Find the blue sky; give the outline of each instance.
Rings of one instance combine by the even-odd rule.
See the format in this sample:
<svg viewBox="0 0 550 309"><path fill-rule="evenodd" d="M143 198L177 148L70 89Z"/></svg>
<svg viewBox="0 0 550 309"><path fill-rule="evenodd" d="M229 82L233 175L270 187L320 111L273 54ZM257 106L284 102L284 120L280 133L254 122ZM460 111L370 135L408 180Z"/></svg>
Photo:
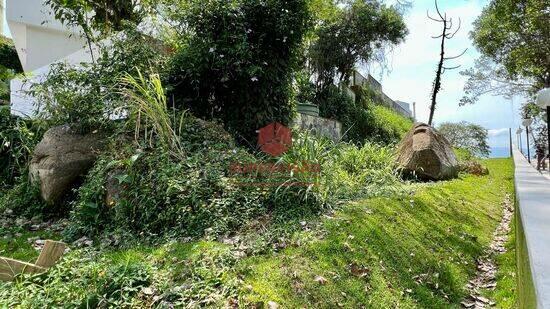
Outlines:
<svg viewBox="0 0 550 309"><path fill-rule="evenodd" d="M474 105L459 107L459 101L463 94L463 89L466 78L460 75L459 70L472 67L474 61L479 55L469 38L469 33L473 28L472 24L488 1L482 0L438 0L440 10L455 20L460 17L462 21L462 28L452 40L448 41L446 51L447 55L455 55L468 48L465 55L452 63L457 65L462 64L461 68L444 74L442 82L442 90L438 96L438 103L434 117L434 123L466 121L478 124L489 130L489 142L492 147L505 147L509 144L508 127L517 128L520 122L519 117L519 108L522 102L522 98L515 98L511 100L498 96L486 96ZM426 10L431 11L431 16L435 15L434 0L413 0L413 6L405 17L409 32L406 42L395 48L389 55L389 66L391 71L383 74L375 66L371 68L371 73L377 78L381 78L384 91L393 99L408 102L416 102L417 120L427 122L429 115L429 104L433 81L440 51L439 47L440 41L430 37L440 33L440 24L430 20L426 16Z"/></svg>
<svg viewBox="0 0 550 309"><path fill-rule="evenodd" d="M431 39L431 35L438 35L440 31L439 24L426 18L426 9L434 15L434 2L430 0L413 0L413 6L408 12L405 18L409 30L409 34L405 42L390 52L388 60L390 71L381 72L374 64L370 69L371 74L381 81L385 92L393 99L408 102L416 102L417 120L427 122L429 113L429 106L431 90L439 55L439 40ZM518 97L511 100L498 96L485 96L475 105L460 107L458 103L463 94L463 87L466 79L460 75L459 70L449 71L443 76L442 89L438 96L438 103L434 118L434 123L466 121L478 124L489 130L489 142L492 147L501 147L508 146L507 128L512 127L514 132L520 123L519 114L519 108L524 99ZM462 21L462 27L459 33L451 40L447 44L446 52L450 55L458 54L465 48L469 49L464 56L453 63L462 65L462 70L471 67L474 61L479 55L470 41L468 34L472 29L472 24L488 1L484 0L438 0L439 6L441 11L456 19L460 17ZM5 28L5 35L9 35L7 24Z"/></svg>

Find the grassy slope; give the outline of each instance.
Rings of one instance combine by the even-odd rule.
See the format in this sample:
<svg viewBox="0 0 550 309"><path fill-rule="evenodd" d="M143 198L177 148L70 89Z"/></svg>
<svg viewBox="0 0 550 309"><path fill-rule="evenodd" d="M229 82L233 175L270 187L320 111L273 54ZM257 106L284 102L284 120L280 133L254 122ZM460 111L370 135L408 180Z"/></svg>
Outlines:
<svg viewBox="0 0 550 309"><path fill-rule="evenodd" d="M324 223L325 235L323 239L265 257L250 258L245 263L245 280L253 288L247 299L261 301L274 301L282 305L293 307L311 304L315 307L356 306L365 305L378 308L401 307L421 307L428 308L457 306L464 296L464 286L475 273L475 259L489 243L492 233L499 221L501 213L500 205L505 195L513 190L511 161L506 159L487 160L491 175L483 177L467 176L461 179L432 185L421 189L410 199L400 200L382 198L362 201L348 205ZM322 276L328 280L324 285L314 280L315 276ZM355 275L351 270L354 265ZM366 273L364 277L356 276Z"/></svg>
<svg viewBox="0 0 550 309"><path fill-rule="evenodd" d="M274 301L284 306L332 307L337 306L356 307L363 305L376 308L405 307L420 307L429 308L457 306L464 295L463 287L475 271L475 259L488 243L501 215L500 204L505 194L512 192L512 161L499 159L486 161L492 174L484 177L466 176L462 179L423 186L411 198L395 199L378 198L350 203L334 214L332 219L324 219L320 226L308 221L306 229L293 235L291 246L279 252L253 256L233 261L226 245L212 241L206 242L172 243L155 247L138 247L127 250L117 250L89 255L85 251L75 250L68 255L51 277L45 285L32 287L20 284L9 287L12 303L40 305L65 304L71 301L78 303L94 294L101 295L105 293L104 272L112 274L122 284L131 279L119 279L127 277L125 265L139 265L151 274L146 281L159 291L170 291L176 284L188 286L182 297L185 304L207 290L223 302L230 295L241 298L241 304ZM25 233L18 238L21 243L15 244L0 240L0 253L10 256L31 259L37 254L25 241L30 235ZM508 304L513 294L499 289L495 292L498 303ZM129 296L120 305L131 303L144 305L150 301L139 295ZM513 284L509 277L499 275L499 286L508 289ZM314 280L316 275L327 279L326 284L320 284ZM508 256L501 260L513 269ZM71 278L68 284L60 285L58 280L64 280Z"/></svg>
<svg viewBox="0 0 550 309"><path fill-rule="evenodd" d="M373 105L372 107L376 122L379 127L383 127L384 129L392 131L401 138L405 136L407 132L412 128L413 122L411 119L407 118L387 107L382 105Z"/></svg>

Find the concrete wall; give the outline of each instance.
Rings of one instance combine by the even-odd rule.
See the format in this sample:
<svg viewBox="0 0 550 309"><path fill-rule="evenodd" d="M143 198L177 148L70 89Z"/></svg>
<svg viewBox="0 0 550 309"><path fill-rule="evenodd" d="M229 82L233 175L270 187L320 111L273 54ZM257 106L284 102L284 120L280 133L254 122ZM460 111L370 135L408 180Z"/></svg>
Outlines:
<svg viewBox="0 0 550 309"><path fill-rule="evenodd" d="M307 130L317 135L327 137L336 142L342 138L342 124L338 121L329 119L302 114L298 113L296 117L293 121L291 127Z"/></svg>
<svg viewBox="0 0 550 309"><path fill-rule="evenodd" d="M78 29L65 27L58 21L53 18L53 12L43 2L43 0L8 0L6 7L6 17L15 46L25 72L31 72L35 70L74 53L82 48L86 45L86 41L80 35Z"/></svg>
<svg viewBox="0 0 550 309"><path fill-rule="evenodd" d="M515 168L515 179L517 218L517 234L518 280L519 308L550 308L550 182L550 178L538 172L516 148L513 153Z"/></svg>
<svg viewBox="0 0 550 309"><path fill-rule="evenodd" d="M385 94L382 89L382 85L373 77L369 73L366 78L360 73L358 71L354 71L351 78L350 85L339 85L355 100L356 96L352 89L356 86L359 87L368 87L376 92L380 95L381 102L380 103L392 109L398 113L406 117L412 118L413 116L408 103L400 101L395 101Z"/></svg>

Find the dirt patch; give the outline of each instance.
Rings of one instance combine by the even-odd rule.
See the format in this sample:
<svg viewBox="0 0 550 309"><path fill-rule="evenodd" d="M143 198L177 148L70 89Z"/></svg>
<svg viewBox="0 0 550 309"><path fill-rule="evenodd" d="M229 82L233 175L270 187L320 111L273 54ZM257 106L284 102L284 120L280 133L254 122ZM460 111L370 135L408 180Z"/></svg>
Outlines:
<svg viewBox="0 0 550 309"><path fill-rule="evenodd" d="M494 257L507 251L505 246L508 240L508 236L510 232L514 209L511 197L508 193L503 204L503 215L500 223L493 235L493 239L489 247L484 254L477 261L477 272L475 277L466 285L469 295L465 300L461 302L463 308L474 308L474 309L491 307L496 305L495 302L482 296L480 291L487 290L494 290L497 285L496 279L497 267L494 261Z"/></svg>

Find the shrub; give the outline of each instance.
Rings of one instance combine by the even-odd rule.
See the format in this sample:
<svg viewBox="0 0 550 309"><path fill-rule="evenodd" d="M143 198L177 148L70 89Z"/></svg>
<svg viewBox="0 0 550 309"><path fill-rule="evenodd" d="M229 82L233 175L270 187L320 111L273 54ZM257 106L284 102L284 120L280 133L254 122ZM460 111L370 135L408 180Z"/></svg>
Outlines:
<svg viewBox="0 0 550 309"><path fill-rule="evenodd" d="M292 106L290 98L292 93L292 75L299 67L299 56L302 39L309 26L309 14L306 0L267 1L253 0L237 0L233 1L219 0L194 0L188 2L186 7L179 10L180 15L173 17L186 26L186 35L170 66L169 80L172 86L171 94L175 97L179 106L190 109L192 113L200 117L221 119L228 130L232 133L237 133L240 142L244 138L251 143L255 138L255 130L274 121L289 124L292 114Z"/></svg>
<svg viewBox="0 0 550 309"><path fill-rule="evenodd" d="M319 174L301 174L289 175L299 181L316 183L308 188L304 195L319 204L325 204L332 205L339 200L357 197L367 197L383 195L398 192L402 187L399 173L395 163L394 148L367 142L361 146L345 142L335 143L327 139L316 137L305 132L295 136L293 147L281 157L281 161L290 164L299 164L319 165Z"/></svg>
<svg viewBox="0 0 550 309"><path fill-rule="evenodd" d="M15 74L23 72L23 70L16 50L12 40L0 35L0 105L2 105L3 101L9 101L10 98L9 83Z"/></svg>
<svg viewBox="0 0 550 309"><path fill-rule="evenodd" d="M54 215L58 215L56 209L47 206L42 200L40 196L40 191L38 185L30 182L27 175L23 175L15 180L15 185L7 190L3 195L0 195L0 213L7 209L11 210L15 216L23 216L28 218L39 217L48 217Z"/></svg>
<svg viewBox="0 0 550 309"><path fill-rule="evenodd" d="M0 283L0 306L29 308L44 307L61 307L84 308L111 307L122 307L126 308L135 306L134 299L143 288L151 285L153 281L152 274L152 267L144 262L136 261L114 261L89 252L79 250L71 253L64 257L60 263L49 269L47 274L35 276L26 275L13 282Z"/></svg>
<svg viewBox="0 0 550 309"><path fill-rule="evenodd" d="M14 184L16 178L26 173L27 168L26 164L34 146L39 140L41 136L41 132L33 123L11 115L9 107L5 106L0 106L0 187L10 186Z"/></svg>
<svg viewBox="0 0 550 309"><path fill-rule="evenodd" d="M1 35L0 36L0 67L8 69L13 70L14 73L19 73L23 72L23 70L16 50L12 40Z"/></svg>
<svg viewBox="0 0 550 309"><path fill-rule="evenodd" d="M122 82L122 91L128 99L128 104L126 108L130 114L129 118L135 125L135 134L137 138L140 135L141 131L145 131L145 139L157 138L164 150L180 157L184 155L182 143L179 137L185 117L185 113L181 113L178 125L171 117L168 110L167 101L162 83L158 74L152 74L146 79L138 69L137 78L128 74L123 77Z"/></svg>
<svg viewBox="0 0 550 309"><path fill-rule="evenodd" d="M220 127L189 116L184 122L179 138L183 141L182 145L185 157L177 158L170 155L166 149L154 143L152 148L139 150L139 145L124 139L115 145L98 161L81 188L71 216L72 226L69 231L70 236L83 234L98 235L105 231L123 231L142 232L146 235L171 234L191 236L202 236L208 228L214 234L224 233L233 229L261 213L265 213L268 206L266 199L266 190L262 188L239 186L238 180L230 174L230 165L235 162L255 161L254 157L243 150L235 147L232 139ZM115 203L109 205L104 201L108 189L107 180L111 174L116 179L115 187L119 186L123 189Z"/></svg>

